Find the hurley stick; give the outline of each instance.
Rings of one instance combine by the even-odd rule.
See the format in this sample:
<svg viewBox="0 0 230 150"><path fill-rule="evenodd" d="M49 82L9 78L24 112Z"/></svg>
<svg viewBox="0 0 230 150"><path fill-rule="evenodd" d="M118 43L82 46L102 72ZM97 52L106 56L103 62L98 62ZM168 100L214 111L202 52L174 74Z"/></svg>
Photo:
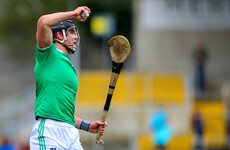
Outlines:
<svg viewBox="0 0 230 150"><path fill-rule="evenodd" d="M110 51L112 62L112 72L110 81L109 88L107 96L106 101L101 119L102 122L105 122L107 116L108 110L109 112L110 103L112 99L113 94L118 78L123 65L126 59L131 51L131 48L129 42L124 36L119 35L112 37L107 43ZM105 143L101 140L100 128L101 130L102 126L100 126L98 130L97 138L96 139L96 143L100 145Z"/></svg>

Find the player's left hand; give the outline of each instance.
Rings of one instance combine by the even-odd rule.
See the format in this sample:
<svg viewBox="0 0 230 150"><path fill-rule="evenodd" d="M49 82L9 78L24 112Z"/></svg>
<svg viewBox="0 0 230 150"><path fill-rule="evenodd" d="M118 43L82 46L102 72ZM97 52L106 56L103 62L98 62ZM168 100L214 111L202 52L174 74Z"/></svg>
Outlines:
<svg viewBox="0 0 230 150"><path fill-rule="evenodd" d="M93 121L95 122L91 122L89 128L89 130L88 131L92 133L97 133L100 126L102 126L102 128L100 130L100 134L103 135L105 131L107 126L107 122Z"/></svg>

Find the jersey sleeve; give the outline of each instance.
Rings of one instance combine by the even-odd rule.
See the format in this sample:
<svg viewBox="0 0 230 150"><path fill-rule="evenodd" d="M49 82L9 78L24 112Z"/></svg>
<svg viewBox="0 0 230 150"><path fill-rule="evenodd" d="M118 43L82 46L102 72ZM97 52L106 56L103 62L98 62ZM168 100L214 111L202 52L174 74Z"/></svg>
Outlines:
<svg viewBox="0 0 230 150"><path fill-rule="evenodd" d="M47 59L48 59L48 57L50 53L55 46L55 45L52 41L52 44L48 47L42 49L38 47L37 43L36 46L36 60L39 61L39 62L44 61Z"/></svg>

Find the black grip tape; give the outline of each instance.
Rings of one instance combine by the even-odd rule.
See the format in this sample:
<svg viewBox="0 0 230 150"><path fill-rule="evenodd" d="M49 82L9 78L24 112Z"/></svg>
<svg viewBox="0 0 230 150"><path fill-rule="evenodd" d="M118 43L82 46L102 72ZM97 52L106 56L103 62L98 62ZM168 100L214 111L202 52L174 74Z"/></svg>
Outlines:
<svg viewBox="0 0 230 150"><path fill-rule="evenodd" d="M115 89L115 86L109 86L110 89Z"/></svg>
<svg viewBox="0 0 230 150"><path fill-rule="evenodd" d="M120 72L122 68L124 63L117 63L113 61L112 60L112 64L113 68L112 66L112 72L119 74L120 74Z"/></svg>
<svg viewBox="0 0 230 150"><path fill-rule="evenodd" d="M109 109L112 97L111 93L110 95L109 93L107 96L106 102L104 108L105 111L108 111Z"/></svg>

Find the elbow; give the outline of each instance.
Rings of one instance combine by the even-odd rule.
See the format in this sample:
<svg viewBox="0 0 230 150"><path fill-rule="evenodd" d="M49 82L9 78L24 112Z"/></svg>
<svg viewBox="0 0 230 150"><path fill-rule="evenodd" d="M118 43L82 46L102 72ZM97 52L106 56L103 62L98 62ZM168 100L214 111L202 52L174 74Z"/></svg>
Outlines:
<svg viewBox="0 0 230 150"><path fill-rule="evenodd" d="M46 17L47 16L41 16L38 20L37 24L38 26L43 25L45 25L47 21L45 20L47 20Z"/></svg>
<svg viewBox="0 0 230 150"><path fill-rule="evenodd" d="M38 20L37 25L40 26L40 25L43 26L50 26L48 27L52 26L50 24L50 19L49 15L45 15L41 16Z"/></svg>

